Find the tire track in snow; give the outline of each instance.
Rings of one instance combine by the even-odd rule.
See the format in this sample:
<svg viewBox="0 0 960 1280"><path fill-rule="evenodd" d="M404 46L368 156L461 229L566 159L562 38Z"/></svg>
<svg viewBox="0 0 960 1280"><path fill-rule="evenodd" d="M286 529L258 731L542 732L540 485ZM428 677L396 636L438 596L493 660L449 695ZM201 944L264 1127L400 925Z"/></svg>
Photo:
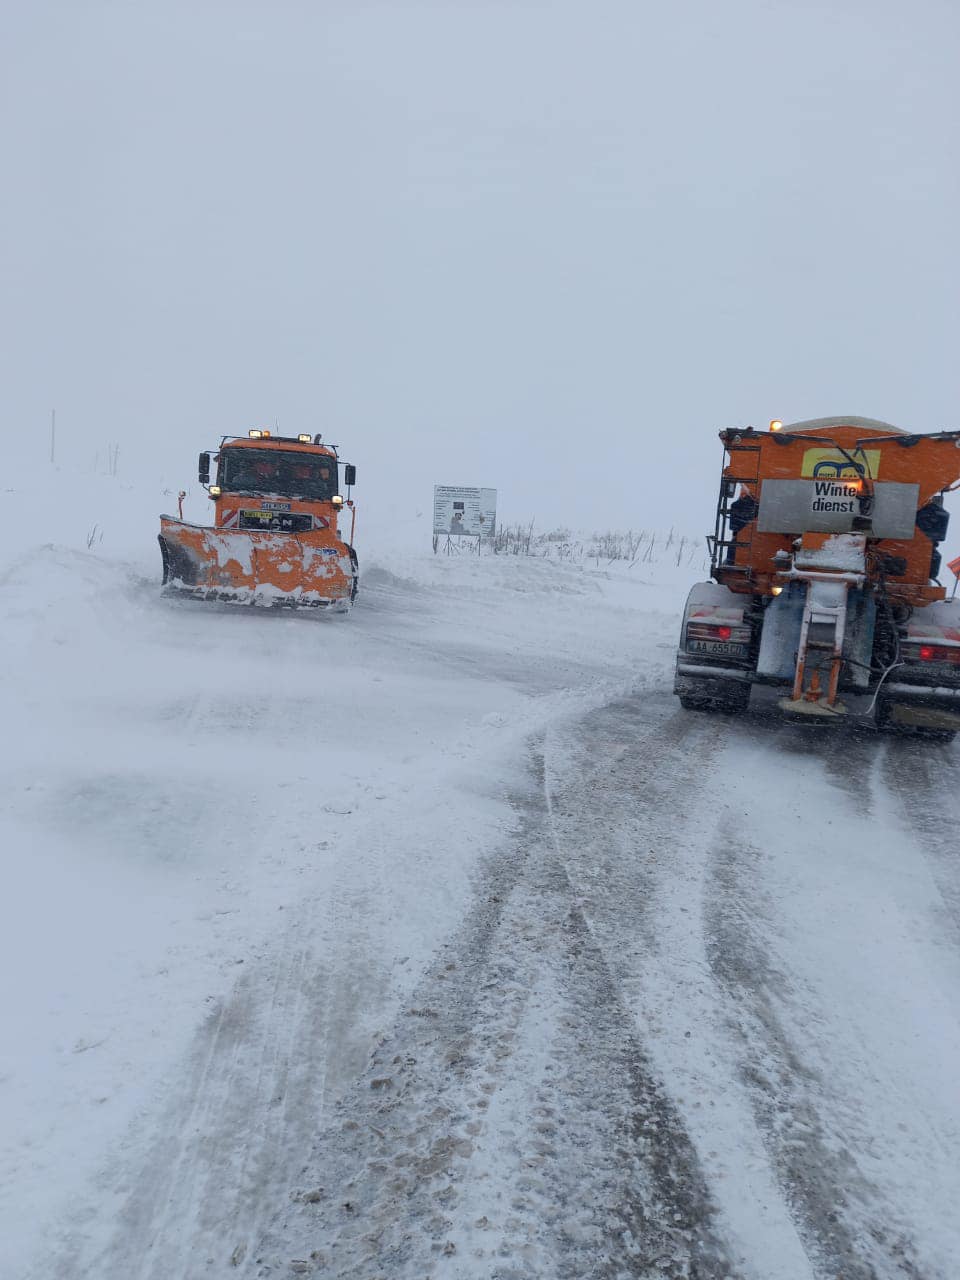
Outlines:
<svg viewBox="0 0 960 1280"><path fill-rule="evenodd" d="M757 886L762 851L725 823L721 823L710 854L709 888L704 898L704 923L710 967L727 998L730 1031L741 1041L741 1075L751 1094L755 1119L781 1188L816 1274L846 1280L877 1280L880 1275L922 1280L910 1241L890 1228L876 1208L876 1190L866 1181L849 1152L832 1138L821 1112L825 1083L804 1061L801 1047L792 1043L777 1013L780 1003L791 1000L791 976L774 966L755 922L773 915ZM856 1224L865 1219L870 1225L866 1234Z"/></svg>
<svg viewBox="0 0 960 1280"><path fill-rule="evenodd" d="M370 1003L384 977L353 965L347 938L342 954L320 957L299 938L310 933L304 921L290 920L277 953L251 965L199 1031L182 1079L176 1081L153 1143L144 1151L133 1139L133 1168L120 1164L101 1179L100 1196L119 1202L109 1239L88 1239L83 1222L67 1224L54 1273L63 1280L121 1280L180 1280L237 1274L277 1203L286 1195L291 1173L291 1152L323 1113L327 1100L362 1068L368 1043L356 1026L356 1012ZM356 954L365 955L368 949L358 944Z"/></svg>
<svg viewBox="0 0 960 1280"><path fill-rule="evenodd" d="M717 1228L727 1242L732 1278L795 1280L814 1275L773 1162L769 1158L740 1069L740 1058L724 1020L725 995L710 967L701 913L709 888L709 850L722 800L713 775L730 767L724 747L739 731L740 720L724 716L694 716L679 711L669 695L615 702L583 718L573 739L555 743L556 763L551 783L556 838L597 942L606 957L631 1019L697 1150L718 1213Z"/></svg>
<svg viewBox="0 0 960 1280"><path fill-rule="evenodd" d="M533 784L517 798L518 838L492 858L477 887L476 904L371 1058L356 1034L355 1010L370 999L371 974L351 972L348 954L323 964L290 932L280 956L244 979L197 1039L191 1071L146 1168L112 1180L103 1193L116 1196L129 1178L120 1236L98 1252L76 1230L58 1277L151 1280L229 1275L333 1274L358 1280L472 1277L485 1280L664 1277L674 1280L930 1277L908 1261L909 1247L888 1233L862 1244L837 1208L852 1197L878 1215L856 1170L829 1149L829 1121L818 1108L817 1079L797 1038L788 1036L771 991L790 999L788 976L773 962L763 929L776 915L757 887L758 850L731 825L712 774L739 761L745 734L766 736L772 759L787 753L818 763L858 816L877 819L869 781L879 745L868 737L849 744L717 717L684 716L666 695L614 703L551 733ZM732 1212L737 1197L757 1205L754 1221ZM297 1197L265 1231L264 1220L293 1190ZM924 795L936 795L937 771L931 765Z"/></svg>
<svg viewBox="0 0 960 1280"><path fill-rule="evenodd" d="M940 927L960 952L960 800L960 748L954 745L913 742L909 737L891 737L886 743L881 762L881 783L895 800L897 817L920 838L917 842L943 901L944 908L939 917Z"/></svg>
<svg viewBox="0 0 960 1280"><path fill-rule="evenodd" d="M710 884L703 903L712 969L728 995L730 1029L741 1040L743 1072L753 1095L756 1120L817 1274L864 1280L945 1280L943 1239L932 1214L898 1194L913 1160L928 1162L932 1171L949 1162L949 1137L936 1131L952 1115L947 1097L938 1092L924 1099L924 1085L911 1079L918 1054L908 1034L900 1045L859 1003L888 1001L934 1040L943 1014L938 993L904 984L895 957L901 954L909 972L934 978L956 992L956 978L929 968L928 933L930 890L923 872L924 828L933 825L932 800L944 783L944 748L913 744L853 726L836 726L830 735L771 723L744 726L731 747L753 762L750 786L734 788L738 810L755 795L779 794L780 829L768 844L751 838L750 824L720 821L711 850ZM892 804L891 758L903 796ZM785 911L784 891L809 905ZM770 745L758 757L754 732ZM938 1188L931 1203L950 1200ZM786 793L777 780L792 778ZM823 964L838 959L837 973Z"/></svg>
<svg viewBox="0 0 960 1280"><path fill-rule="evenodd" d="M807 813L824 815L823 836L810 835L841 857L851 829L868 831L880 820L874 786L885 743L874 733L841 729L828 736L755 714L744 719L664 717L655 734L653 699L642 714L629 702L604 708L582 722L584 738L558 784L558 829L587 911L636 1016L654 1024L647 1041L693 1135L722 1208L741 1213L721 1192L733 1172L762 1213L735 1233L748 1244L741 1262L743 1275L813 1275L868 1280L939 1275L937 1239L922 1235L922 1254L910 1233L931 1228L895 1201L896 1172L887 1168L879 1185L871 1180L881 1116L897 1105L904 1082L897 1058L882 1066L872 1088L892 1090L874 1115L851 1089L851 1072L841 1056L838 1080L822 1075L831 1053L822 1042L814 1055L796 1032L828 991L806 992L772 958L769 942L777 937L779 904L757 887L776 863L772 884L778 895L809 878L790 858L804 843L790 836L794 803L782 807L792 779L805 779ZM833 920L819 934L820 949L836 946L855 877L872 874L870 856L840 876ZM783 817L775 845L765 850L749 838L755 819L765 808ZM888 1156L900 1148L915 1159L910 1145L926 1122L885 1146ZM680 1042L671 1018L690 1028L691 1046ZM690 1099L706 1089L715 1115ZM883 908L878 904L862 940L871 946L873 922ZM835 892L826 878L819 889L828 903ZM630 956L630 919L639 944ZM875 862L879 875L890 869L882 855ZM896 891L896 882L881 883L881 895ZM780 1011L791 1013L791 1034Z"/></svg>
<svg viewBox="0 0 960 1280"><path fill-rule="evenodd" d="M720 1280L732 1271L713 1227L714 1207L697 1157L676 1110L660 1087L609 966L591 931L554 843L540 761L538 786L517 800L521 821L517 839L490 862L471 914L421 985L415 1001L375 1053L363 1078L339 1106L337 1123L321 1134L307 1163L310 1178L260 1250L260 1277L328 1272L343 1277L483 1276L485 1280L649 1276L675 1280Z"/></svg>

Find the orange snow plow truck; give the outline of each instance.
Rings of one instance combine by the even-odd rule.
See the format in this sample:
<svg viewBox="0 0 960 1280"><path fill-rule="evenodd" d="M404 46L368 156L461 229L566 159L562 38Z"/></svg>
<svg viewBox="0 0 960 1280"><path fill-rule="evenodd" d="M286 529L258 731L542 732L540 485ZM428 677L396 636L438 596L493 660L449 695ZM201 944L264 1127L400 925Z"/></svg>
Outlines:
<svg viewBox="0 0 960 1280"><path fill-rule="evenodd" d="M722 430L724 460L714 534L709 537L712 582L694 585L685 608L674 686L684 708L737 712L746 709L754 685L780 689L779 707L785 714L836 722L850 715L869 716L879 725L943 740L960 728L960 600L950 599L938 580L948 521L943 495L960 482L960 432L910 434L880 421L842 416L792 424L771 423L770 431Z"/></svg>
<svg viewBox="0 0 960 1280"><path fill-rule="evenodd" d="M355 466L344 466L345 499L339 492L339 461L336 448L324 444L320 436L283 437L254 429L245 437L225 436L214 459L217 465L216 484L210 484L211 453L199 454L199 479L215 506L214 526L199 526L168 515L161 516L160 542L164 591L212 600L269 607L325 608L346 612L357 593L358 564L353 545L355 510L349 493L356 480ZM349 542L340 535L340 521L346 518L345 506L351 513Z"/></svg>

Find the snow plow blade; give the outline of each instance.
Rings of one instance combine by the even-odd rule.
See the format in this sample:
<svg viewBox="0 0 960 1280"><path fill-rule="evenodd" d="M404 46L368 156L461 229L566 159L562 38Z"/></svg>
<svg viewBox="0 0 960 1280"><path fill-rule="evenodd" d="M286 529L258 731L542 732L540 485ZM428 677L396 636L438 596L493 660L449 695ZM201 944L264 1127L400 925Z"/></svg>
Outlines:
<svg viewBox="0 0 960 1280"><path fill-rule="evenodd" d="M237 532L189 524L168 516L162 516L159 540L163 562L163 590L206 600L271 608L328 608L346 612L357 592L357 560L352 548L334 538L329 530L301 533L258 531Z"/></svg>

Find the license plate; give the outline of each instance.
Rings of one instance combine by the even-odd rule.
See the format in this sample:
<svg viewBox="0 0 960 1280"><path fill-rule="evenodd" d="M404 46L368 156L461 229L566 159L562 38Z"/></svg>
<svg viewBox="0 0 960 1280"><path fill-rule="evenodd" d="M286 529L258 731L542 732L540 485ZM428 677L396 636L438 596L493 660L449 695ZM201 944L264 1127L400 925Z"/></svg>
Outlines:
<svg viewBox="0 0 960 1280"><path fill-rule="evenodd" d="M244 530L280 531L297 533L311 531L314 518L308 513L244 509L240 511L239 527Z"/></svg>
<svg viewBox="0 0 960 1280"><path fill-rule="evenodd" d="M688 650L694 653L740 657L747 657L747 646L736 642L705 640L690 640L688 644Z"/></svg>

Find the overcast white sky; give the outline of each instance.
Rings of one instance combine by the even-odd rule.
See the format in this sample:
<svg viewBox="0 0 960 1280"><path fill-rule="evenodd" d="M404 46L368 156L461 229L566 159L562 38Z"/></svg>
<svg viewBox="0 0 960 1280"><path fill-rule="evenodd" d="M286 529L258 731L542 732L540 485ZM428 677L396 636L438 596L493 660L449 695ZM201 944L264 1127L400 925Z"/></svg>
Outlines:
<svg viewBox="0 0 960 1280"><path fill-rule="evenodd" d="M720 455L717 427L846 412L878 417L922 431L957 425L960 207L960 7L955 0L739 0L649 4L638 0L260 0L13 4L0 11L0 91L3 197L0 207L0 422L4 434L35 434L38 463L45 457L50 408L56 406L64 461L119 442L123 467L194 481L196 451L255 424L324 432L359 466L363 507L401 518L428 506L433 482L497 486L504 516L587 527L709 527Z"/></svg>

